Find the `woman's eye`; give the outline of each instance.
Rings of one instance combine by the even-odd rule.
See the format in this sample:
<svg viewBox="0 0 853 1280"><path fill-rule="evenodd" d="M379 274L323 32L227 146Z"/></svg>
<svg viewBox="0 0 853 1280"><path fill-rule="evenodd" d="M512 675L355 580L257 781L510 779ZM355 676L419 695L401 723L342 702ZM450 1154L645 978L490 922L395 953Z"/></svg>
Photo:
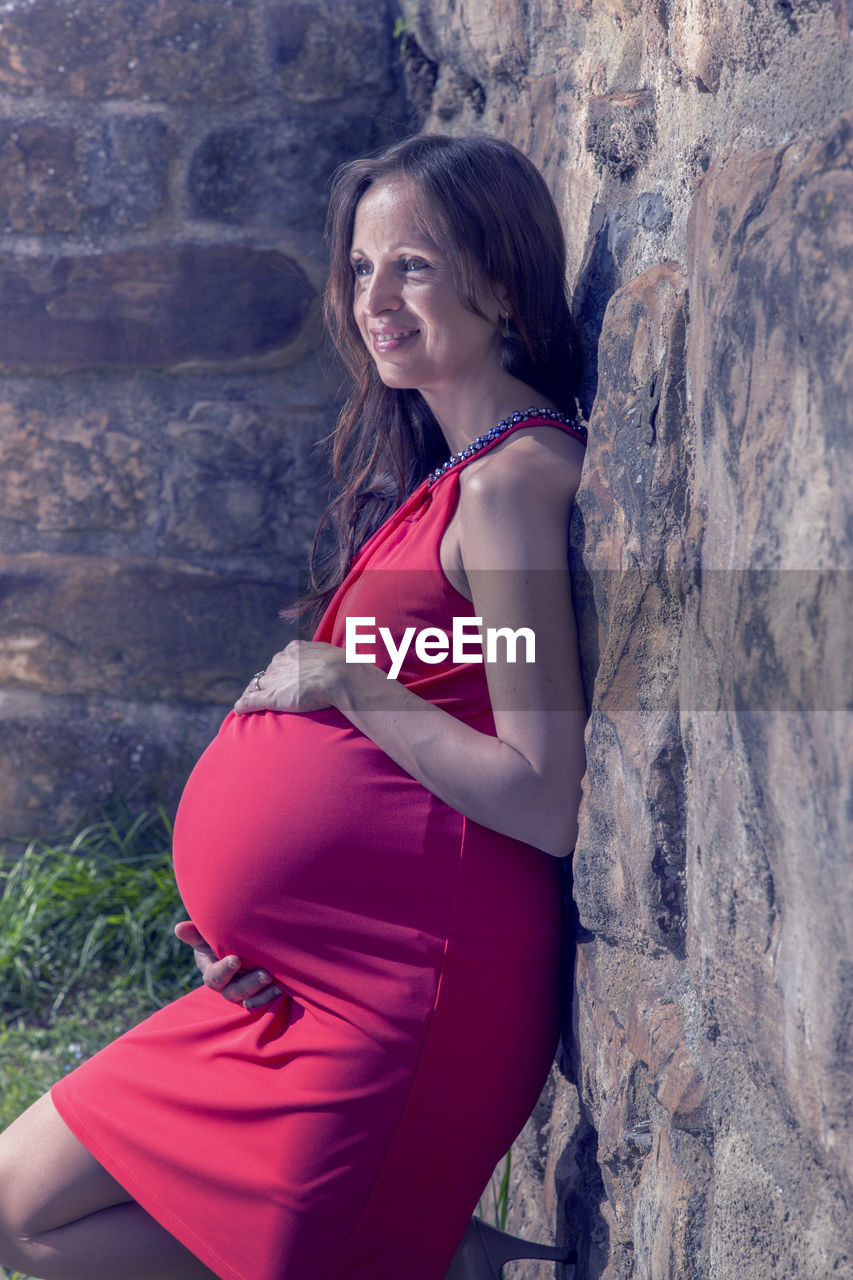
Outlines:
<svg viewBox="0 0 853 1280"><path fill-rule="evenodd" d="M357 277L365 277L369 275L371 271L370 264L365 260L359 260L352 263L354 275Z"/></svg>
<svg viewBox="0 0 853 1280"><path fill-rule="evenodd" d="M403 264L404 270L408 272L418 271L426 268L430 265L426 261L420 258L415 257L411 258L407 258Z"/></svg>

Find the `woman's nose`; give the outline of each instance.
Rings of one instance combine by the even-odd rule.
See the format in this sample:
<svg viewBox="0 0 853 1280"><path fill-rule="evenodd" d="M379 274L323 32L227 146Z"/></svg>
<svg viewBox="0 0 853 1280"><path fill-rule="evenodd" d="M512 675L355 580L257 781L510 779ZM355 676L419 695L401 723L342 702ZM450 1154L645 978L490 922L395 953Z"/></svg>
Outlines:
<svg viewBox="0 0 853 1280"><path fill-rule="evenodd" d="M371 314L376 315L384 311L398 309L402 302L398 282L392 271L375 270L368 280L366 291L365 302L367 309Z"/></svg>

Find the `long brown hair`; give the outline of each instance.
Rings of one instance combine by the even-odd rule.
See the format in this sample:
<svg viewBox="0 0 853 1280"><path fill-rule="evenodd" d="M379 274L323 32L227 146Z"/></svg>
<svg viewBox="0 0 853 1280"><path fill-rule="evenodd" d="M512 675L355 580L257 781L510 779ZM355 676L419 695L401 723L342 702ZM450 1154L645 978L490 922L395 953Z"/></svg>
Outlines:
<svg viewBox="0 0 853 1280"><path fill-rule="evenodd" d="M379 377L353 316L354 277L350 256L356 206L371 186L393 177L404 177L421 195L424 230L447 252L460 298L478 314L478 287L485 281L500 288L511 320L501 343L502 367L571 415L576 414L580 369L578 346L565 291L565 247L560 220L548 188L534 164L510 143L487 136L417 135L374 156L343 164L333 176L326 232L331 261L324 302L327 329L354 382L333 434L332 467L342 490L323 513L310 559L310 592L287 613L318 615L346 574L358 547L448 453L440 428L419 391L386 388ZM320 552L331 531L332 552Z"/></svg>

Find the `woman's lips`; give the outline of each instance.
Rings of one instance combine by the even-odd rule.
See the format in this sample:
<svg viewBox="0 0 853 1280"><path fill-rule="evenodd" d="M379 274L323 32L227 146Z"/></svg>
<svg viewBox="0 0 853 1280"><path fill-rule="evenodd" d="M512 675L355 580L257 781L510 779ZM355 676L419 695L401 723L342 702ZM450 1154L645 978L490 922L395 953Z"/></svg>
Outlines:
<svg viewBox="0 0 853 1280"><path fill-rule="evenodd" d="M374 350L379 353L385 353L397 349L420 332L419 329L398 329L394 330L370 330Z"/></svg>

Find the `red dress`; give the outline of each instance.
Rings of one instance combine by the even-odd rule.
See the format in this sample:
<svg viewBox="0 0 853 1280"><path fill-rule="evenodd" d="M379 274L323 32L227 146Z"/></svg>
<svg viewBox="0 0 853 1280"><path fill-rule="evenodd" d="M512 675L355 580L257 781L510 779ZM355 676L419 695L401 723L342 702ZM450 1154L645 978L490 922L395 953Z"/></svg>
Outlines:
<svg viewBox="0 0 853 1280"><path fill-rule="evenodd" d="M251 1280L441 1280L490 1174L529 1116L549 1069L558 1039L559 860L464 818L414 780L334 709L316 713L231 714L194 769L181 800L174 833L175 874L188 912L217 954L232 953L271 972L286 994L272 1005L249 1013L202 986L150 1017L56 1084L53 1101L71 1130L140 1204L221 1278ZM438 548L457 501L461 461L430 484L426 480L365 545L319 626L316 638L343 646L346 615L373 617L398 635L405 626L451 628L451 618L474 613L441 572ZM495 733L482 663L421 663L411 648L399 677L417 693L486 733ZM546 424L539 414L512 427Z"/></svg>

